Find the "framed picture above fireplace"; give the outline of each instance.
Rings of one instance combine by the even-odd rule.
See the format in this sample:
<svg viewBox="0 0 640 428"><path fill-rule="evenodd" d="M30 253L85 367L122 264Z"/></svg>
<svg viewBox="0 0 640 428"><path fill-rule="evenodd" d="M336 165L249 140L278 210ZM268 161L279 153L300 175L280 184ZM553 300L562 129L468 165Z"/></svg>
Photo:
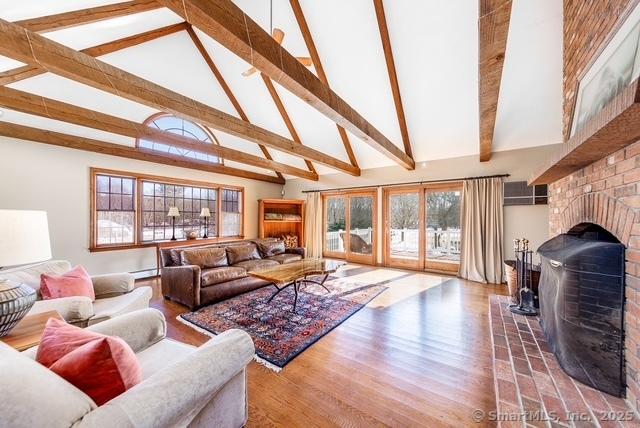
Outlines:
<svg viewBox="0 0 640 428"><path fill-rule="evenodd" d="M610 40L580 79L576 103L574 107L570 137L572 136L601 111L611 100L640 75L640 8L636 8Z"/></svg>

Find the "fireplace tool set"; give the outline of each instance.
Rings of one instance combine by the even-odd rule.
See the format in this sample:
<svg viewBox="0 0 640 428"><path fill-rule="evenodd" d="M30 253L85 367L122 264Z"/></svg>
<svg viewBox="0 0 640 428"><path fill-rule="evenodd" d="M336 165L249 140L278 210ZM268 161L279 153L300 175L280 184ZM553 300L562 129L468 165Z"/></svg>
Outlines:
<svg viewBox="0 0 640 428"><path fill-rule="evenodd" d="M517 279L518 289L518 304L509 305L510 311L517 314L529 316L533 316L538 314L534 301L533 280L533 251L529 249L529 241L525 238L520 239L514 239L514 249L516 260Z"/></svg>

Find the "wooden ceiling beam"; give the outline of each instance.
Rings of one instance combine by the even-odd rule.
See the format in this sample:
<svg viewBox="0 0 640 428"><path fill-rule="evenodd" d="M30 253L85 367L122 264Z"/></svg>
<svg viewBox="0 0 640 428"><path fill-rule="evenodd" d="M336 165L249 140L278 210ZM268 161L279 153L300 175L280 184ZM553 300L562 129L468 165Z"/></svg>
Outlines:
<svg viewBox="0 0 640 428"><path fill-rule="evenodd" d="M281 99L274 86L270 78L262 73L259 73L273 101L277 108L280 115L284 122L293 140L302 145L302 142ZM305 160L306 165L309 170L315 173L316 171L313 165L309 160Z"/></svg>
<svg viewBox="0 0 640 428"><path fill-rule="evenodd" d="M98 57L104 55L135 46L150 41L187 29L188 25L183 22L134 35L84 49L80 51L94 57ZM0 73L0 85L5 85L46 73L45 69L37 65L26 65Z"/></svg>
<svg viewBox="0 0 640 428"><path fill-rule="evenodd" d="M255 143L278 149L296 156L312 160L330 167L356 176L360 174L360 170L347 163L283 137L275 133L244 121L234 116L153 83L80 52L36 34L7 21L0 19L0 54L22 62L43 67L48 71L110 93L184 118Z"/></svg>
<svg viewBox="0 0 640 428"><path fill-rule="evenodd" d="M314 41L302 9L298 0L289 0L299 27L308 50L319 79L328 87L330 86ZM336 123L337 129L346 152L352 165L358 167L358 162L347 134L344 128Z"/></svg>
<svg viewBox="0 0 640 428"><path fill-rule="evenodd" d="M100 130L137 139L146 139L159 143L208 154L232 161L285 173L298 177L316 181L319 179L317 174L298 168L233 149L215 144L204 144L198 140L159 130L149 126L110 115L24 92L19 90L6 87L0 87L0 106L12 110Z"/></svg>
<svg viewBox="0 0 640 428"><path fill-rule="evenodd" d="M63 29L87 24L157 9L163 7L154 0L135 0L90 8L40 17L17 21L14 23L33 32L45 32Z"/></svg>
<svg viewBox="0 0 640 428"><path fill-rule="evenodd" d="M500 88L509 29L512 5L512 0L479 0L480 14L478 23L479 35L479 109L480 162L490 161L492 153L492 147Z"/></svg>
<svg viewBox="0 0 640 428"><path fill-rule="evenodd" d="M222 165L218 165L195 159L187 159L182 156L163 153L155 151L105 142L87 138L34 128L7 122L0 122L0 135L7 137L36 142L51 145L120 157L197 170L227 175L279 184L284 184L285 180L278 177L261 174Z"/></svg>
<svg viewBox="0 0 640 428"><path fill-rule="evenodd" d="M160 0L160 2L227 48L313 107L363 140L372 147L410 171L415 168L415 162L325 84L279 44L265 31L230 0Z"/></svg>
<svg viewBox="0 0 640 428"><path fill-rule="evenodd" d="M40 67L31 65L26 65L18 67L0 73L0 85L6 85L24 80L33 77L40 75L45 73L47 71Z"/></svg>
<svg viewBox="0 0 640 428"><path fill-rule="evenodd" d="M206 49L193 29L191 25L187 24L187 32L201 56L220 85L237 112L241 119L247 122L250 122L247 116L216 65ZM267 160L274 160L266 147L260 144L258 145ZM282 178L281 172L276 171L277 175Z"/></svg>
<svg viewBox="0 0 640 428"><path fill-rule="evenodd" d="M373 0L380 35L392 93L398 121L405 152L409 157L413 158L411 145L401 95L393 54L384 8L383 0Z"/></svg>
<svg viewBox="0 0 640 428"><path fill-rule="evenodd" d="M81 50L81 52L94 57L98 57L129 48L151 41L182 31L186 30L189 26L184 22L179 23L155 29L116 40Z"/></svg>

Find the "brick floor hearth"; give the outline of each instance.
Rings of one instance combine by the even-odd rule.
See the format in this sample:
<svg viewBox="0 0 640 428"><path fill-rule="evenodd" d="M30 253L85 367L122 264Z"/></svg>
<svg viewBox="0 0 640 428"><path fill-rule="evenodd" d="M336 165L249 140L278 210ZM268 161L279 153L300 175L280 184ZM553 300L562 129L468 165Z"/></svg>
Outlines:
<svg viewBox="0 0 640 428"><path fill-rule="evenodd" d="M583 384L568 376L559 365L544 336L537 317L527 317L511 313L508 308L510 301L507 296L491 295L490 300L490 317L492 333L494 378L496 393L497 415L481 415L483 419L497 420L499 426L506 427L575 427L640 427L639 419L630 409L624 400L598 391Z"/></svg>

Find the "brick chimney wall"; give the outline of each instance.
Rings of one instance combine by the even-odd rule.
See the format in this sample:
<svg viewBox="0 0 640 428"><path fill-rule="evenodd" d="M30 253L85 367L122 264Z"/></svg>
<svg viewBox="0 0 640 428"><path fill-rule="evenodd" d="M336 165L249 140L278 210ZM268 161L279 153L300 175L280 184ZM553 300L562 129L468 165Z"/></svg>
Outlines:
<svg viewBox="0 0 640 428"><path fill-rule="evenodd" d="M627 399L636 410L640 410L640 382L639 378L640 366L640 141L639 141L554 183L549 187L550 229L550 237L565 232L578 223L595 223L610 231L626 246L626 274L624 323L625 327L625 354L627 393Z"/></svg>
<svg viewBox="0 0 640 428"><path fill-rule="evenodd" d="M550 185L549 190L550 217L549 222L550 236L567 231L576 224L584 222L596 223L613 233L626 247L626 297L624 318L625 328L625 365L627 388L627 400L635 409L640 410L640 200L640 141L633 144L574 173ZM563 130L565 142L568 138L579 81L629 14L636 6L640 0L565 0L564 4L563 103Z"/></svg>

